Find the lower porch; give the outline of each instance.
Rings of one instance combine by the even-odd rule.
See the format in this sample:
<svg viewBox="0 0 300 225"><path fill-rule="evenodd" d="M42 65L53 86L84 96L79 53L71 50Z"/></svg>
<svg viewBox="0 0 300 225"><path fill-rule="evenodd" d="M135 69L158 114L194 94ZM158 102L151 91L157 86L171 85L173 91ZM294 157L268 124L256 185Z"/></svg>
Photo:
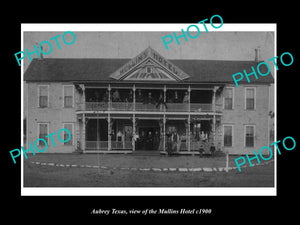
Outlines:
<svg viewBox="0 0 300 225"><path fill-rule="evenodd" d="M171 117L162 116L158 117L132 116L115 117L111 115L103 116L85 116L80 119L81 123L77 132L78 138L77 149L85 153L132 153L145 152L161 154L167 154L168 148L172 148L172 152L176 154L199 154L200 147L204 150L203 154L211 154L210 148L214 146L217 151L222 151L221 130L221 117L214 115Z"/></svg>

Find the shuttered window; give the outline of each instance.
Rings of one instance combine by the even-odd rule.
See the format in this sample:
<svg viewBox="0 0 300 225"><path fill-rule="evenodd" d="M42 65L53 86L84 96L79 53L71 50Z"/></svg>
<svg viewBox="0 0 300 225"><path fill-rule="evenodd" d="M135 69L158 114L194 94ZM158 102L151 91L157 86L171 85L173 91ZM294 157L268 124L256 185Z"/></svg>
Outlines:
<svg viewBox="0 0 300 225"><path fill-rule="evenodd" d="M252 125L247 125L245 128L245 146L248 147L254 147L254 126Z"/></svg>
<svg viewBox="0 0 300 225"><path fill-rule="evenodd" d="M38 90L39 100L39 106L40 108L44 108L48 107L48 98L49 90L49 86L44 85L40 85L42 86L39 86Z"/></svg>
<svg viewBox="0 0 300 225"><path fill-rule="evenodd" d="M255 89L253 88L246 88L246 110L254 110L255 108Z"/></svg>
<svg viewBox="0 0 300 225"><path fill-rule="evenodd" d="M73 86L65 85L67 86L63 86L64 88L64 107L67 108L72 108L73 106Z"/></svg>
<svg viewBox="0 0 300 225"><path fill-rule="evenodd" d="M232 147L233 137L233 130L232 126L224 125L224 146L227 147Z"/></svg>

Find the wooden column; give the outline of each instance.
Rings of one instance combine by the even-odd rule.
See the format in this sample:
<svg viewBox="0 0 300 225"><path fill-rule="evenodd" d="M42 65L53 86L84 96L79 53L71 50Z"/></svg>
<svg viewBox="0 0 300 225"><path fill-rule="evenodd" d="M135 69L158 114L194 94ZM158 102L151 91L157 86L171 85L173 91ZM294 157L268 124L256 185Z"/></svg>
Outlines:
<svg viewBox="0 0 300 225"><path fill-rule="evenodd" d="M111 136L112 132L111 118L109 113L108 115L108 119L107 117L108 125L108 151L112 150L111 149L111 142L112 134Z"/></svg>
<svg viewBox="0 0 300 225"><path fill-rule="evenodd" d="M109 83L108 88L108 110L111 110L111 87Z"/></svg>
<svg viewBox="0 0 300 225"><path fill-rule="evenodd" d="M82 138L83 142L82 143L82 147L83 153L85 153L86 145L86 124L87 124L84 112L82 118L83 127Z"/></svg>
<svg viewBox="0 0 300 225"><path fill-rule="evenodd" d="M191 117L189 113L188 118L188 131L187 135L188 147L188 152L190 152L191 148L191 132L190 127Z"/></svg>
<svg viewBox="0 0 300 225"><path fill-rule="evenodd" d="M164 113L163 120L163 151L166 152L166 117Z"/></svg>
<svg viewBox="0 0 300 225"><path fill-rule="evenodd" d="M165 84L164 87L163 91L164 93L163 99L164 97L164 103L166 103L166 93L167 89ZM166 108L164 104L164 112L166 112Z"/></svg>
<svg viewBox="0 0 300 225"><path fill-rule="evenodd" d="M216 112L216 91L218 87L215 86L213 89L213 93L212 104L212 108L213 112Z"/></svg>
<svg viewBox="0 0 300 225"><path fill-rule="evenodd" d="M133 121L132 125L132 129L133 127L132 132L132 150L135 151L135 145L136 139L135 141L136 133L136 121L135 114L133 114L132 123Z"/></svg>
<svg viewBox="0 0 300 225"><path fill-rule="evenodd" d="M189 84L188 91L189 98L188 107L188 112L192 111L191 110L191 88Z"/></svg>
<svg viewBox="0 0 300 225"><path fill-rule="evenodd" d="M85 88L84 84L81 84L80 86L83 92L82 100L83 102L83 110L86 110L86 99L85 92Z"/></svg>
<svg viewBox="0 0 300 225"><path fill-rule="evenodd" d="M80 120L80 115L76 115L75 131L76 133L76 143L75 141L76 145L76 150L77 150L81 149L80 142L81 144L80 137L80 124L81 118Z"/></svg>
<svg viewBox="0 0 300 225"><path fill-rule="evenodd" d="M133 88L133 110L135 113L136 105L136 98L135 94L136 88L134 83Z"/></svg>
<svg viewBox="0 0 300 225"><path fill-rule="evenodd" d="M216 114L215 116L216 110L216 88L218 87L214 87L213 92L212 106L213 114L214 112L213 117L213 121L212 130L213 136L212 134L213 140L211 141L215 144L216 127Z"/></svg>

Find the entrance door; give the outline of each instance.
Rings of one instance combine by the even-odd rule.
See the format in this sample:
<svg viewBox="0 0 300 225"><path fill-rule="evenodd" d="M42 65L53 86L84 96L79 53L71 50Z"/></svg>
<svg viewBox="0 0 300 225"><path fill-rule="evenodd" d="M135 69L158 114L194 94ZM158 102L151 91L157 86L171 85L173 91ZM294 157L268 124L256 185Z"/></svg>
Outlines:
<svg viewBox="0 0 300 225"><path fill-rule="evenodd" d="M136 150L150 150L148 151L154 150L158 150L159 145L160 141L160 131L159 124L157 120L140 120L138 125L137 130L139 135L139 139L137 141L136 146Z"/></svg>

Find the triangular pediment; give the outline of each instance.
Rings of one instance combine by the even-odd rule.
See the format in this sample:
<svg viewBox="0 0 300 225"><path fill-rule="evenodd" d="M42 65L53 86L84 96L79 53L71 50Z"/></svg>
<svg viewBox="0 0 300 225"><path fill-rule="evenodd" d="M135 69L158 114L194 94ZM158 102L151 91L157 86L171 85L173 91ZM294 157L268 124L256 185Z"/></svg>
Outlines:
<svg viewBox="0 0 300 225"><path fill-rule="evenodd" d="M175 65L163 57L158 53L150 47L149 47L125 64L120 68L109 76L112 78L118 80L124 80L153 81L181 81L190 77Z"/></svg>

